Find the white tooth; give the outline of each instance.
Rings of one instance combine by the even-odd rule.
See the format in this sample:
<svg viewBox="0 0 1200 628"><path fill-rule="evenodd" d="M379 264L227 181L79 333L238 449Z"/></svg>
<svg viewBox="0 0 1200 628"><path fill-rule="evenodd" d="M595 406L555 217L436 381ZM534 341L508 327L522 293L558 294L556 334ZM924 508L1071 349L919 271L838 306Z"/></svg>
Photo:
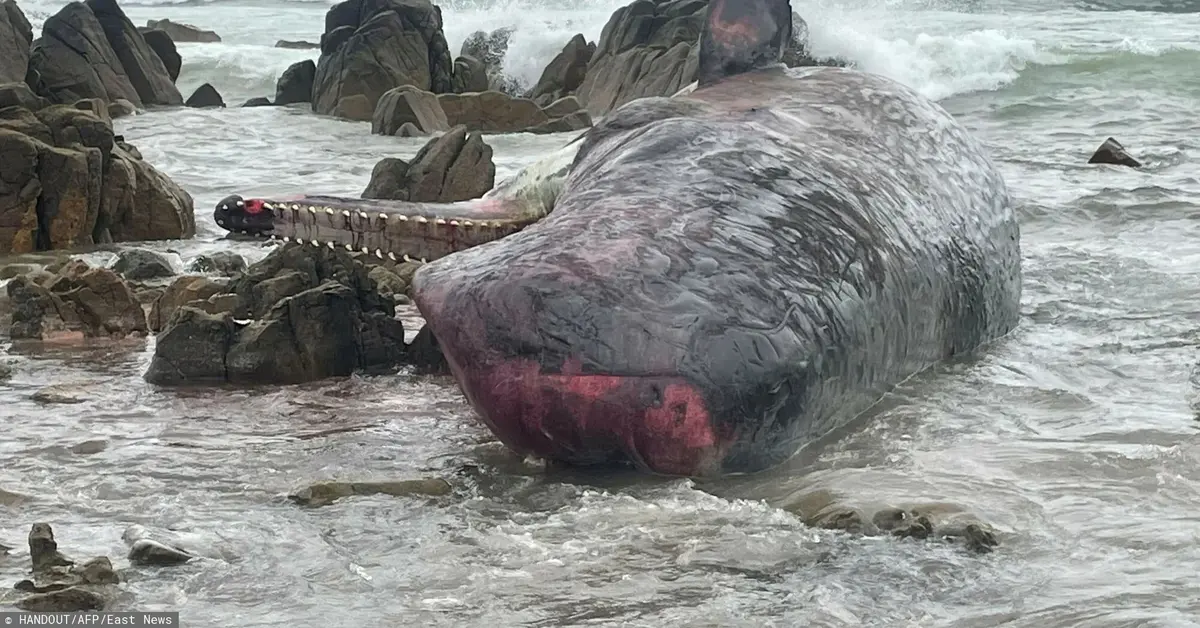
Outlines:
<svg viewBox="0 0 1200 628"><path fill-rule="evenodd" d="M315 240L311 240L310 243L313 247L319 247L320 245L320 243L314 239Z"/></svg>
<svg viewBox="0 0 1200 628"><path fill-rule="evenodd" d="M351 212L348 210L343 210L342 213L343 217L349 218L351 216Z"/></svg>
<svg viewBox="0 0 1200 628"><path fill-rule="evenodd" d="M361 250L361 252L365 254L369 254L370 252L369 248L365 247L364 246Z"/></svg>
<svg viewBox="0 0 1200 628"><path fill-rule="evenodd" d="M224 221L220 220L216 220L218 225L223 227L224 225Z"/></svg>
<svg viewBox="0 0 1200 628"><path fill-rule="evenodd" d="M420 261L423 264L427 263L427 259L425 258L421 258Z"/></svg>
<svg viewBox="0 0 1200 628"><path fill-rule="evenodd" d="M379 215L379 219L383 221L385 221L388 219L388 215L384 213L380 213Z"/></svg>
<svg viewBox="0 0 1200 628"><path fill-rule="evenodd" d="M452 220L448 223L452 226L458 226L460 223L456 220Z"/></svg>
<svg viewBox="0 0 1200 628"><path fill-rule="evenodd" d="M287 236L285 236L281 239L286 243L291 241L291 238Z"/></svg>
<svg viewBox="0 0 1200 628"><path fill-rule="evenodd" d="M366 213L360 211L359 214L359 218L363 219L367 219L368 217Z"/></svg>
<svg viewBox="0 0 1200 628"><path fill-rule="evenodd" d="M376 257L380 259L383 259L383 255L380 249L376 249L375 252Z"/></svg>
<svg viewBox="0 0 1200 628"><path fill-rule="evenodd" d="M446 224L446 220L441 218L437 218L436 220L435 218L435 224L440 225L444 225Z"/></svg>
<svg viewBox="0 0 1200 628"><path fill-rule="evenodd" d="M236 204L239 208L244 207L244 201L240 200L236 202Z"/></svg>
<svg viewBox="0 0 1200 628"><path fill-rule="evenodd" d="M316 214L316 207L310 206L306 208L310 214Z"/></svg>
<svg viewBox="0 0 1200 628"><path fill-rule="evenodd" d="M466 220L461 223L465 227L469 227L473 226L473 222L469 220Z"/></svg>
<svg viewBox="0 0 1200 628"><path fill-rule="evenodd" d="M399 221L403 221L402 222L410 220L409 219L409 217L404 215L399 215L395 218Z"/></svg>
<svg viewBox="0 0 1200 628"><path fill-rule="evenodd" d="M335 249L335 246L333 242L331 241L327 243L328 248L332 250Z"/></svg>
<svg viewBox="0 0 1200 628"><path fill-rule="evenodd" d="M403 254L403 261L406 262L412 262L412 260L409 255L405 254L404 256Z"/></svg>
<svg viewBox="0 0 1200 628"><path fill-rule="evenodd" d="M346 243L345 248L348 251L353 251L353 249L352 245Z"/></svg>
<svg viewBox="0 0 1200 628"><path fill-rule="evenodd" d="M274 206L270 203L264 202L262 207L268 210L273 210Z"/></svg>
<svg viewBox="0 0 1200 628"><path fill-rule="evenodd" d="M387 255L390 260L395 261L396 259L394 253L390 252Z"/></svg>
<svg viewBox="0 0 1200 628"><path fill-rule="evenodd" d="M230 209L229 208L228 204L222 204L219 208L223 211L227 211Z"/></svg>
<svg viewBox="0 0 1200 628"><path fill-rule="evenodd" d="M428 219L423 216L417 216L416 218L417 222L421 223L423 224L428 222Z"/></svg>

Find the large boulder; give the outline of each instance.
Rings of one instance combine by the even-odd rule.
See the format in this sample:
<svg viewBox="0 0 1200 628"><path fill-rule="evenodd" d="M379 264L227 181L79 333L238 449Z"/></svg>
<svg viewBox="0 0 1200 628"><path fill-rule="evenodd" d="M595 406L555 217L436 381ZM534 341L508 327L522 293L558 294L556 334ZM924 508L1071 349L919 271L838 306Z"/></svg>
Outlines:
<svg viewBox="0 0 1200 628"><path fill-rule="evenodd" d="M550 117L532 100L513 97L498 91L490 91L462 94L442 94L437 97L450 125L464 125L471 130L489 133L513 133L546 123Z"/></svg>
<svg viewBox="0 0 1200 628"><path fill-rule="evenodd" d="M55 105L34 112L18 106L0 110L0 254L64 248L115 241L171 239L191 237L195 231L193 198L184 190L146 162L134 148L115 138L110 121L89 110L67 105Z"/></svg>
<svg viewBox="0 0 1200 628"><path fill-rule="evenodd" d="M211 313L188 303L172 313L156 343L155 353L144 379L162 385L217 382L286 384L310 381L335 376L346 376L358 370L373 371L392 367L402 359L405 350L403 324L394 317L395 301L380 294L367 266L346 251L292 245L281 246L230 284L223 294L233 295L233 310ZM222 292L209 297L210 301L221 296Z"/></svg>
<svg viewBox="0 0 1200 628"><path fill-rule="evenodd" d="M492 90L459 94L434 94L408 85L388 91L380 101L373 115L372 133L402 136L427 135L447 130L454 126L462 125L469 131L478 131L486 133L549 133L579 130L592 126L591 118L575 97L562 98L543 108L532 100L514 97Z"/></svg>
<svg viewBox="0 0 1200 628"><path fill-rule="evenodd" d="M360 104L338 106L341 102L359 96L365 99L368 119L385 92L402 85L412 85L438 94L452 90L452 61L442 29L441 10L426 0L348 0L332 7L326 15L325 31L321 40L321 55L317 63L312 96L313 110L319 114L336 115L340 111L360 111Z"/></svg>
<svg viewBox="0 0 1200 628"><path fill-rule="evenodd" d="M139 29L147 43L158 56L163 63L172 81L177 80L182 66L182 60L174 41L166 31L154 29Z"/></svg>
<svg viewBox="0 0 1200 628"><path fill-rule="evenodd" d="M468 132L466 126L457 126L440 137L427 142L410 163L396 158L386 158L378 163L373 171L371 180L361 197L371 199L389 199L416 202L437 202L446 203L479 198L494 186L496 170L492 148L484 142L480 134Z"/></svg>
<svg viewBox="0 0 1200 628"><path fill-rule="evenodd" d="M222 41L221 37L213 31L201 29L193 25L173 22L167 18L160 20L148 20L146 28L148 29L165 31L174 42L185 43L216 43Z"/></svg>
<svg viewBox="0 0 1200 628"><path fill-rule="evenodd" d="M460 49L460 58L467 57L481 64L488 85L482 89L468 90L463 91L480 91L491 90L498 91L511 95L519 95L523 90L518 80L503 73L503 64L514 28L510 27L503 27L490 32L476 31L465 39Z"/></svg>
<svg viewBox="0 0 1200 628"><path fill-rule="evenodd" d="M489 81L485 66L481 61L470 56L464 55L455 59L452 81L452 93L482 92L489 89Z"/></svg>
<svg viewBox="0 0 1200 628"><path fill-rule="evenodd" d="M405 125L413 125L420 133L427 134L449 130L451 126L437 96L431 92L418 89L412 86L402 86L388 91L380 100L374 112L372 120L372 133L384 135L397 135Z"/></svg>
<svg viewBox="0 0 1200 628"><path fill-rule="evenodd" d="M65 103L87 98L97 98L110 103L121 97L136 105L181 105L183 100L160 56L154 51L113 0L86 0L86 2L72 2L46 20L41 37L33 42L29 67L39 78L37 88L42 95L57 103Z"/></svg>
<svg viewBox="0 0 1200 628"><path fill-rule="evenodd" d="M548 64L535 87L526 96L541 105L550 103L575 93L582 84L587 72L588 65L596 50L596 44L587 42L581 33L573 37L559 54Z"/></svg>
<svg viewBox="0 0 1200 628"><path fill-rule="evenodd" d="M277 83L275 100L274 105L285 105L297 103L307 103L312 101L313 88L316 71L316 65L313 60L309 59L290 65L282 74Z"/></svg>
<svg viewBox="0 0 1200 628"><path fill-rule="evenodd" d="M30 46L33 38L32 27L14 0L0 0L0 83L10 83L25 82L30 56Z"/></svg>
<svg viewBox="0 0 1200 628"><path fill-rule="evenodd" d="M184 104L188 107L199 108L217 107L221 108L226 107L223 99L217 90L209 83L204 83L197 88Z"/></svg>
<svg viewBox="0 0 1200 628"><path fill-rule="evenodd" d="M14 278L6 288L12 307L11 338L18 339L59 340L73 338L123 336L148 333L146 315L130 284L112 269L91 267L83 261L74 260L63 266L56 275L40 280L35 275L22 275Z"/></svg>

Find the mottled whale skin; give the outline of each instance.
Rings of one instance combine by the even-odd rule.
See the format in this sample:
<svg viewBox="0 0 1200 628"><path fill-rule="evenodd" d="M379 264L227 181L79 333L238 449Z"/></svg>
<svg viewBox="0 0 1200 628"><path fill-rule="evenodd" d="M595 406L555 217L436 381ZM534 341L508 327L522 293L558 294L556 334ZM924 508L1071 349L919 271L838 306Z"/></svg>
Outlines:
<svg viewBox="0 0 1200 628"><path fill-rule="evenodd" d="M328 199L275 211L274 230L324 242L392 254L394 246L423 246L435 256L416 273L411 291L467 399L497 437L517 452L584 465L621 463L659 474L701 476L758 472L778 464L863 412L903 379L1006 334L1018 324L1021 278L1019 227L1005 182L979 142L936 103L885 77L843 68L786 69L776 63L790 27L790 3L780 0L712 0L701 41L699 83L689 94L633 101L611 113L583 136L541 214L532 219L510 192L451 206L382 204L363 210L351 200ZM485 242L456 240L481 218L523 216L521 227Z"/></svg>

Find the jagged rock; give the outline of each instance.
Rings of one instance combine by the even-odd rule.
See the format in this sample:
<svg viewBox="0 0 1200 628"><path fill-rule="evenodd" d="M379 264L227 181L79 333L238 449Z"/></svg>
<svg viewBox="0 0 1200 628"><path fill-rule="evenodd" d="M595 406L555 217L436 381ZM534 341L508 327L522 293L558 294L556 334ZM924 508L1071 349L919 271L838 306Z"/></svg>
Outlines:
<svg viewBox="0 0 1200 628"><path fill-rule="evenodd" d="M320 48L320 44L306 41L278 40L273 47L279 48L292 49L316 49Z"/></svg>
<svg viewBox="0 0 1200 628"><path fill-rule="evenodd" d="M136 113L136 107L128 101L123 99L117 99L108 105L107 109L110 119L114 119ZM140 159L140 152L137 157Z"/></svg>
<svg viewBox="0 0 1200 628"><path fill-rule="evenodd" d="M89 398L78 390L65 385L59 385L55 386L48 386L38 390L30 396L30 399L38 403L60 405L72 405L86 402Z"/></svg>
<svg viewBox="0 0 1200 628"><path fill-rule="evenodd" d="M481 93L459 94L442 94L437 97L450 125L464 125L470 130L491 133L514 133L549 122L547 114L532 100L512 97L501 92L489 90Z"/></svg>
<svg viewBox="0 0 1200 628"><path fill-rule="evenodd" d="M29 65L40 77L41 95L57 103L73 102L85 98L99 98L109 103L121 97L136 105L181 105L182 98L170 77L163 62L113 0L88 0L68 4L44 23L42 36L33 42Z"/></svg>
<svg viewBox="0 0 1200 628"><path fill-rule="evenodd" d="M360 121L371 121L373 118L374 110L367 95L363 94L353 94L339 100L332 113L333 116L349 120Z"/></svg>
<svg viewBox="0 0 1200 628"><path fill-rule="evenodd" d="M222 41L221 37L213 31L201 29L192 25L173 22L168 19L148 20L146 29L159 30L166 32L174 42L187 43L216 43Z"/></svg>
<svg viewBox="0 0 1200 628"><path fill-rule="evenodd" d="M166 31L154 29L139 29L146 42L163 63L168 75L172 81L177 81L182 65L182 59L177 49L174 41Z"/></svg>
<svg viewBox="0 0 1200 628"><path fill-rule="evenodd" d="M219 92L209 83L204 83L198 87L192 95L185 101L185 106L195 108L217 107L224 108L225 104Z"/></svg>
<svg viewBox="0 0 1200 628"><path fill-rule="evenodd" d="M0 4L0 83L24 83L27 75L30 56L30 44L33 38L32 27L15 1L3 0Z"/></svg>
<svg viewBox="0 0 1200 628"><path fill-rule="evenodd" d="M149 539L139 539L131 545L128 557L131 563L138 566L170 566L183 564L196 557L180 548L174 547Z"/></svg>
<svg viewBox="0 0 1200 628"><path fill-rule="evenodd" d="M286 105L296 103L308 103L312 102L314 80L316 72L316 64L311 60L304 60L288 67L282 74L277 83L275 105Z"/></svg>
<svg viewBox="0 0 1200 628"><path fill-rule="evenodd" d="M452 93L461 93L481 92L489 89L489 81L486 66L480 61L468 55L462 55L455 60L452 81Z"/></svg>
<svg viewBox="0 0 1200 628"><path fill-rule="evenodd" d="M1104 164L1119 165L1134 168L1140 168L1142 164L1128 153L1123 145L1116 138L1108 137L1101 145L1088 161L1089 164Z"/></svg>
<svg viewBox="0 0 1200 628"><path fill-rule="evenodd" d="M543 110L551 120L557 119L562 117L581 112L586 113L586 110L575 96L567 96L556 100L549 104L543 107Z"/></svg>
<svg viewBox="0 0 1200 628"><path fill-rule="evenodd" d="M226 251L219 251L214 253L200 255L189 265L188 271L199 273L214 273L229 277L235 276L245 271L247 267L245 259L238 254Z"/></svg>
<svg viewBox="0 0 1200 628"><path fill-rule="evenodd" d="M553 119L545 123L525 130L527 132L535 134L545 134L575 131L588 128L592 125L592 121L586 110L582 110L574 113Z"/></svg>
<svg viewBox="0 0 1200 628"><path fill-rule="evenodd" d="M123 336L148 332L145 314L130 285L110 269L90 267L82 261L71 261L43 284L35 281L28 275L16 277L5 287L13 307L10 335L13 339L37 339L46 340L89 337Z"/></svg>
<svg viewBox="0 0 1200 628"><path fill-rule="evenodd" d="M16 106L33 111L39 110L49 105L49 101L35 94L31 88L25 82L14 82L10 83L0 84L0 109Z"/></svg>
<svg viewBox="0 0 1200 628"><path fill-rule="evenodd" d="M806 21L798 14L793 12L793 34L788 46L783 50L782 62L789 67L820 66L829 66L846 67L852 65L848 60L837 58L819 58L811 55L809 44L809 29Z"/></svg>
<svg viewBox="0 0 1200 628"><path fill-rule="evenodd" d="M440 94L451 90L452 62L442 29L441 11L427 0L348 0L334 6L328 11L315 75L312 105L316 113L329 115L351 110L342 102L353 96L365 97L368 121L380 98L389 90L402 85L411 85Z"/></svg>
<svg viewBox="0 0 1200 628"><path fill-rule="evenodd" d="M106 104L101 100L93 98L76 101L73 106L77 109L90 112L97 118L111 123L111 121Z"/></svg>
<svg viewBox="0 0 1200 628"><path fill-rule="evenodd" d="M268 98L262 97L256 97L248 100L241 106L246 107L253 107L272 106L273 104Z"/></svg>
<svg viewBox="0 0 1200 628"><path fill-rule="evenodd" d="M506 76L503 72L503 62L507 52L511 36L515 29L511 27L503 27L490 32L476 31L465 39L460 50L460 57L469 57L478 61L483 65L488 84L487 89L497 91L511 95L517 95L523 91L516 79ZM469 90L473 91L487 91L485 90Z"/></svg>
<svg viewBox="0 0 1200 628"><path fill-rule="evenodd" d="M439 478L423 478L412 480L360 482L341 482L333 481L314 484L291 493L288 497L293 501L301 505L315 507L327 505L340 499L355 496L386 495L396 497L429 496L445 496L451 493L452 487L446 480Z"/></svg>
<svg viewBox="0 0 1200 628"><path fill-rule="evenodd" d="M24 610L39 612L66 612L103 609L107 604L106 587L120 583L120 579L108 558L103 556L94 558L80 565L60 554L51 526L45 523L32 524L28 540L30 550L32 579L20 581L14 586L15 590L33 594L18 601L15 606Z"/></svg>
<svg viewBox="0 0 1200 628"><path fill-rule="evenodd" d="M596 50L596 44L587 42L582 34L577 34L570 40L559 54L548 64L535 87L527 94L527 98L531 99L540 104L551 103L574 93L582 84L587 72L588 65Z"/></svg>
<svg viewBox="0 0 1200 628"><path fill-rule="evenodd" d="M407 124L412 124L424 135L446 131L451 128L437 96L430 92L407 85L390 90L382 96L372 118L372 134L396 135L399 130Z"/></svg>
<svg viewBox="0 0 1200 628"><path fill-rule="evenodd" d="M135 248L121 250L113 264L112 269L126 279L132 281L142 281L173 276L175 272L169 260L162 254L147 249Z"/></svg>
<svg viewBox="0 0 1200 628"><path fill-rule="evenodd" d="M219 281L205 276L184 276L176 279L152 305L148 318L148 328L155 333L162 331L173 314L180 308L186 305L212 313L220 313L209 307L208 299L227 290L228 281Z"/></svg>
<svg viewBox="0 0 1200 628"><path fill-rule="evenodd" d="M407 362L412 365L418 374L437 375L451 375L450 368L430 327L426 325L420 329L407 349Z"/></svg>
<svg viewBox="0 0 1200 628"><path fill-rule="evenodd" d="M396 158L385 159L375 166L370 183L362 194L363 198L397 199L418 202L451 202L478 198L494 186L496 169L492 157L492 150L478 133L469 133L466 127L459 125L441 136L426 143L409 164Z"/></svg>
<svg viewBox="0 0 1200 628"><path fill-rule="evenodd" d="M238 299L233 313L209 314L187 304L172 315L158 339L146 380L159 385L220 381L239 383L297 383L335 376L346 376L359 369L370 370L393 367L403 355L403 325L394 316L394 301L379 294L366 266L342 250L285 245L250 267L226 289Z"/></svg>

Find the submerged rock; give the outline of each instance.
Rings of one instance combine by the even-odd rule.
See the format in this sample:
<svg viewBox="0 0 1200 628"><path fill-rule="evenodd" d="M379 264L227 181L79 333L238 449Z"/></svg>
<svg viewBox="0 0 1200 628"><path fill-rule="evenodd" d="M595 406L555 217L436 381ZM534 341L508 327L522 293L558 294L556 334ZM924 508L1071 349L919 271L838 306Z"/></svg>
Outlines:
<svg viewBox="0 0 1200 628"><path fill-rule="evenodd" d="M87 398L80 391L65 385L53 385L42 388L30 396L33 401L44 404L77 404L86 402Z"/></svg>
<svg viewBox="0 0 1200 628"><path fill-rule="evenodd" d="M148 332L145 313L130 284L110 269L89 267L85 262L74 260L61 267L55 275L38 279L33 274L14 277L5 288L13 307L10 334L13 339L64 340L91 337L126 336Z"/></svg>
<svg viewBox="0 0 1200 628"><path fill-rule="evenodd" d="M316 64L310 59L290 65L281 75L277 83L275 99L275 105L287 105L295 103L308 103L312 101L313 93L313 88L316 72Z"/></svg>
<svg viewBox="0 0 1200 628"><path fill-rule="evenodd" d="M213 31L201 29L189 24L173 22L168 19L148 20L146 29L159 30L167 33L173 41L187 43L217 43L222 41L221 37Z"/></svg>
<svg viewBox="0 0 1200 628"><path fill-rule="evenodd" d="M343 498L355 496L387 495L397 497L426 496L443 496L451 494L452 486L442 478L423 478L412 480L360 482L339 482L333 481L314 484L299 490L289 495L289 499L301 505L314 507L327 505Z"/></svg>
<svg viewBox="0 0 1200 628"><path fill-rule="evenodd" d="M148 249L135 248L120 250L111 268L118 274L131 281L142 281L173 276L175 272L172 265L166 256Z"/></svg>
<svg viewBox="0 0 1200 628"><path fill-rule="evenodd" d="M960 543L969 551L976 553L989 553L999 544L994 529L973 515L953 505L937 503L913 504L903 507L887 505L868 505L854 506L836 498L827 490L818 490L802 497L799 505L795 509L809 526L869 536L889 535L894 537Z"/></svg>
<svg viewBox="0 0 1200 628"><path fill-rule="evenodd" d="M18 601L15 606L24 610L42 612L68 612L104 609L113 593L111 585L119 584L120 579L108 557L100 556L79 565L59 552L51 525L44 523L32 524L28 539L30 553L32 578L20 581L13 586L15 590L32 594Z"/></svg>
<svg viewBox="0 0 1200 628"><path fill-rule="evenodd" d="M180 548L167 545L151 539L140 539L132 543L128 556L131 563L138 566L170 566L183 564L197 557Z"/></svg>
<svg viewBox="0 0 1200 628"><path fill-rule="evenodd" d="M219 92L209 83L204 83L197 88L193 93L185 102L185 106L193 108L223 108L226 106Z"/></svg>
<svg viewBox="0 0 1200 628"><path fill-rule="evenodd" d="M1142 164L1128 153L1123 145L1114 138L1110 137L1105 140L1088 161L1089 164L1104 164L1119 165L1134 168L1140 168Z"/></svg>
<svg viewBox="0 0 1200 628"><path fill-rule="evenodd" d="M204 273L213 273L228 277L233 277L242 273L247 269L246 260L240 255L226 251L220 251L210 254L203 254L194 259L188 267L189 272Z"/></svg>

